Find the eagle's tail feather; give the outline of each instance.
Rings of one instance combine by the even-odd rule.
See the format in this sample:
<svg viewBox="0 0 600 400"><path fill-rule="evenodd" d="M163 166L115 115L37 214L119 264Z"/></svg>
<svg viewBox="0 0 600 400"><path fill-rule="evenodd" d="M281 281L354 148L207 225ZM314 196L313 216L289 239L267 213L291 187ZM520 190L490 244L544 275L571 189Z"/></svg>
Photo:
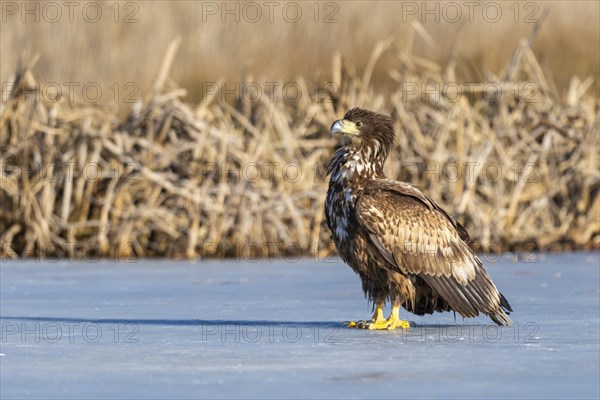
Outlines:
<svg viewBox="0 0 600 400"><path fill-rule="evenodd" d="M496 312L495 314L488 314L491 319L497 324L501 326L512 326L512 321L508 315L503 309L499 308Z"/></svg>
<svg viewBox="0 0 600 400"><path fill-rule="evenodd" d="M502 293L499 293L500 297L500 304L503 308L509 312L511 312L513 311L510 305L507 300L503 295Z"/></svg>
<svg viewBox="0 0 600 400"><path fill-rule="evenodd" d="M501 326L512 326L512 321L508 315L513 311L510 305L505 297L499 292L500 302L500 307L496 310L494 314L488 314L491 319L497 324Z"/></svg>

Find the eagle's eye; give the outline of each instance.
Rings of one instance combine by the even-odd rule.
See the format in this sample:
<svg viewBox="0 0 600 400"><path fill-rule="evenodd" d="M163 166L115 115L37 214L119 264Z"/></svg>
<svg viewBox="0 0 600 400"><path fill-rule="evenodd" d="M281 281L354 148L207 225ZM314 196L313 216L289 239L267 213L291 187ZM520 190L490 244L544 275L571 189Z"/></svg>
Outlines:
<svg viewBox="0 0 600 400"><path fill-rule="evenodd" d="M361 121L357 121L356 124L357 127L359 128L363 126L363 123Z"/></svg>

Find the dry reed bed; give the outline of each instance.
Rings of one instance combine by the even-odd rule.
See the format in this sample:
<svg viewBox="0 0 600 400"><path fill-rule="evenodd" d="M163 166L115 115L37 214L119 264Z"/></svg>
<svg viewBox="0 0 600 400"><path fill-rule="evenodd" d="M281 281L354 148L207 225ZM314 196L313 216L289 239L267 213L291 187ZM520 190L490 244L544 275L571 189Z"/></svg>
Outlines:
<svg viewBox="0 0 600 400"><path fill-rule="evenodd" d="M394 115L399 141L386 168L389 175L416 183L468 227L475 248L495 250L520 249L583 249L600 247L600 175L598 165L598 99L585 92L591 83L574 80L564 100L554 99L527 41L522 44L500 77L488 76L489 88L506 87L501 96L486 94L484 84L470 87L458 100L445 98L454 83L454 60L444 67L401 53L390 75L398 84L387 97L376 93L369 82L373 65L390 43L381 43L362 77L338 56L334 60L332 79L339 91L322 93L326 101L315 102L305 96L293 103L279 97L270 102L266 95L254 103L239 101L232 106L214 96L193 107L182 102L185 90L162 90L174 52L171 47L152 94L123 120L103 107L47 101L35 95L33 74L25 68L17 73L18 90L2 103L0 111L1 180L0 239L3 257L110 257L159 256L192 258L202 256L239 256L324 255L334 251L324 220L323 202L327 184L323 169L336 145L327 132L331 123L351 107L358 105ZM421 89L417 95L408 95L407 81ZM423 84L430 84L430 92L421 96ZM296 83L307 88L300 77Z"/></svg>

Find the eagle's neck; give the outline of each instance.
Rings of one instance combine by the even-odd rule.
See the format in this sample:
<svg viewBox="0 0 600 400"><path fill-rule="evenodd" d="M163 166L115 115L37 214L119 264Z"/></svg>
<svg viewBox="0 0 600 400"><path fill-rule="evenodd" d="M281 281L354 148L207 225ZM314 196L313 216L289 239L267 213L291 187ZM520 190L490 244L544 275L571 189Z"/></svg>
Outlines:
<svg viewBox="0 0 600 400"><path fill-rule="evenodd" d="M372 179L384 178L383 167L388 155L388 150L376 142L369 146L357 146L352 144L342 147L336 151L329 167L330 179L330 188L332 184L339 184L354 191L360 191L367 182Z"/></svg>

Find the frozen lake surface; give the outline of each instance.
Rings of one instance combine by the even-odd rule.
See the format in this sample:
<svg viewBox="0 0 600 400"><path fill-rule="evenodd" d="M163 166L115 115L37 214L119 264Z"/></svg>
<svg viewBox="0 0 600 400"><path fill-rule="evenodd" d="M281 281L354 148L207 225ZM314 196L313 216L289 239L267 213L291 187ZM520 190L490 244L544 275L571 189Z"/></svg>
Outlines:
<svg viewBox="0 0 600 400"><path fill-rule="evenodd" d="M464 320L449 313L420 317L404 312L400 315L418 324L407 331L379 332L339 328L344 320L368 318L370 310L363 298L358 278L340 260L300 261L223 262L139 261L134 263L3 261L0 271L1 295L0 398L353 398L599 398L600 259L597 253L528 256L527 263L506 255L485 263L496 284L512 304L514 327L498 328L485 317Z"/></svg>

